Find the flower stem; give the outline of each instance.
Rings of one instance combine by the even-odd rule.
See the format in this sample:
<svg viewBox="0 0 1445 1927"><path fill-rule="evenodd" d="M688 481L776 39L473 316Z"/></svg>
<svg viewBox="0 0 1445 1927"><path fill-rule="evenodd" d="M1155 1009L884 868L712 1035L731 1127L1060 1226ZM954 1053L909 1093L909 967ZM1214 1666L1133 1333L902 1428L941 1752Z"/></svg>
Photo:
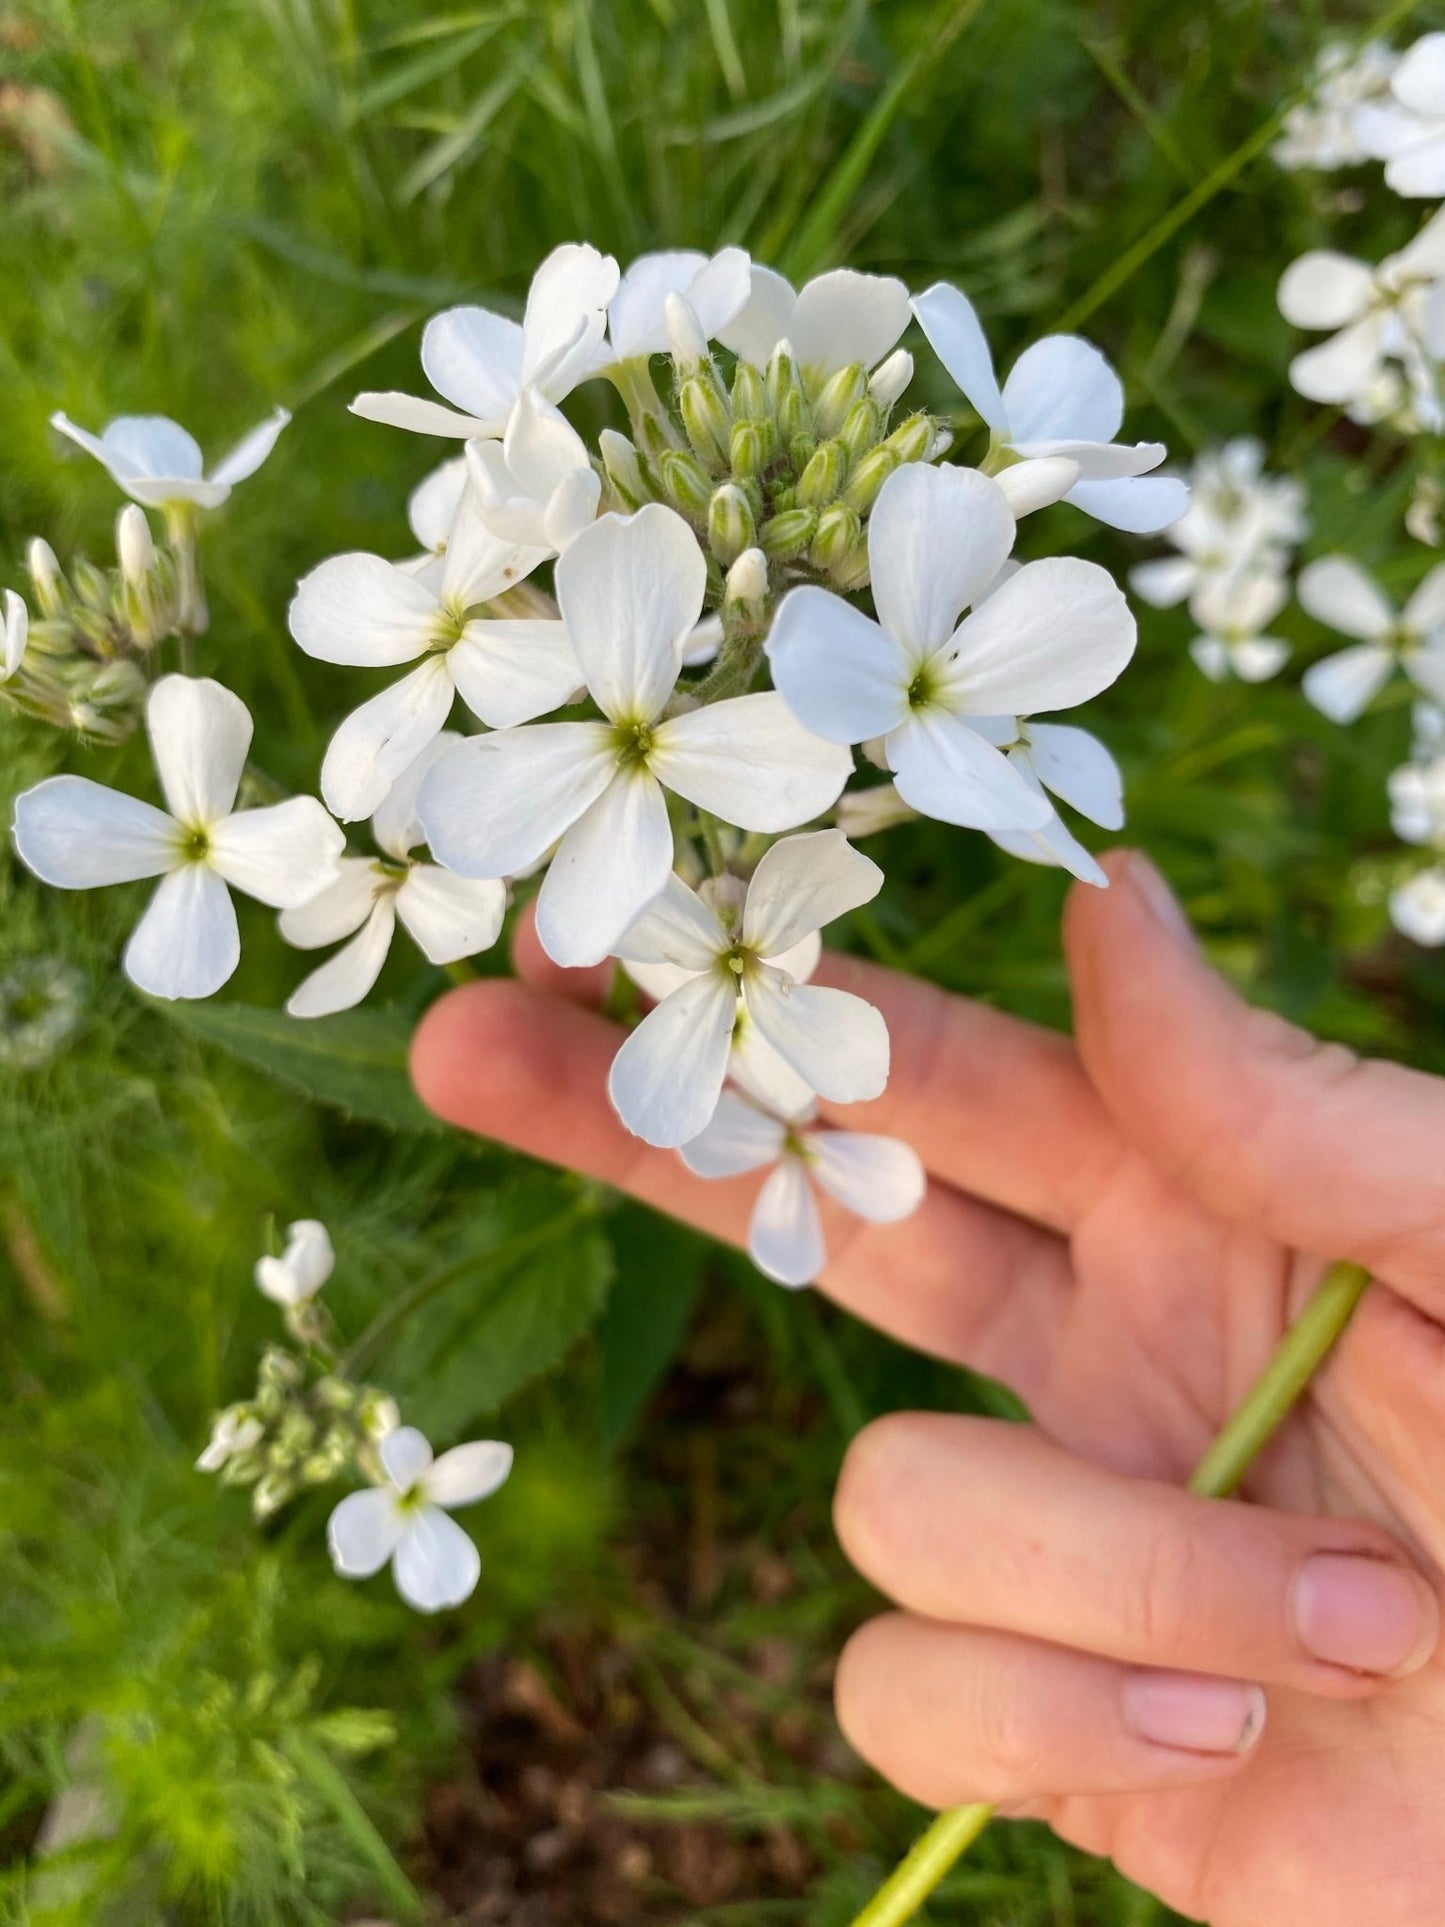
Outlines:
<svg viewBox="0 0 1445 1927"><path fill-rule="evenodd" d="M1257 1457L1289 1415L1346 1328L1369 1283L1370 1273L1360 1266L1341 1262L1332 1266L1243 1401L1214 1440L1188 1482L1188 1490L1202 1496L1222 1498L1232 1495ZM985 1804L955 1807L938 1815L856 1918L850 1927L903 1927L989 1824L994 1810Z"/></svg>

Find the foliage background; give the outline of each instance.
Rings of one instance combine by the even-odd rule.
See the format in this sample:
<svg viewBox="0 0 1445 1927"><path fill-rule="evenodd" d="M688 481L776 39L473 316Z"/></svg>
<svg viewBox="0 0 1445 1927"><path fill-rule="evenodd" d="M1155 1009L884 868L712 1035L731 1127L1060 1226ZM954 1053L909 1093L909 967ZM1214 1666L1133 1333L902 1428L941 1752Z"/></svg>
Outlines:
<svg viewBox="0 0 1445 1927"><path fill-rule="evenodd" d="M747 1842L800 1840L815 1899L780 1874L693 1920L845 1922L919 1816L838 1756L828 1778L768 1721L813 1686L866 1598L830 1545L826 1497L845 1439L870 1413L908 1402L1004 1408L997 1390L923 1364L684 1234L574 1181L423 1126L399 1073L406 1028L443 980L398 958L383 983L389 1013L338 1033L315 1063L218 1007L170 1015L127 992L113 966L134 893L65 898L35 889L5 855L0 870L0 962L62 958L85 975L84 1025L47 1069L0 1072L0 1919L292 1923L427 1913L426 1789L467 1777L467 1681L499 1643L540 1660L557 1626L604 1627L634 1655L693 1765L673 1808ZM1299 86L1322 39L1368 23L1354 5L1147 0L510 0L474 7L367 0L15 0L0 7L0 574L17 583L28 534L108 560L114 490L46 427L55 407L90 425L127 410L172 413L217 451L279 399L297 413L273 460L215 522L208 557L214 628L202 655L252 704L270 774L309 788L328 732L367 685L302 671L283 621L296 576L337 549L405 553L404 495L441 451L344 413L357 387L413 386L420 319L463 298L514 306L547 247L582 235L615 252L739 241L797 275L840 262L965 286L1007 350L1064 323L1085 326L1119 362L1133 404L1129 427L1187 455L1234 432L1258 432L1312 486L1315 554L1343 546L1405 590L1432 558L1399 532L1411 478L1396 445L1341 428L1286 389L1290 338L1272 299L1281 266L1324 240L1377 257L1415 224L1370 173L1322 178L1279 173L1259 135ZM1408 741L1404 700L1339 733L1303 705L1291 674L1263 691L1209 687L1186 660L1187 618L1145 612L1139 663L1093 718L1130 773L1131 830L1178 884L1212 954L1261 1000L1358 1045L1445 1069L1440 963L1387 935L1381 889L1392 862L1383 780ZM327 1219L342 1260L328 1298L348 1332L371 1331L369 1372L444 1441L493 1424L520 1446L513 1483L475 1519L487 1569L477 1599L440 1627L328 1572L320 1498L265 1529L190 1468L213 1407L248 1390L269 1320L248 1269L274 1221ZM1056 932L1062 881L932 825L893 835L885 896L845 932L854 947L1052 1023L1068 1021ZM1163 1921L1155 1904L1027 1828L1004 1831L939 1897L934 1919L1011 1926ZM104 781L127 752L75 752L0 717L2 804L64 755ZM301 970L252 910L234 1003L277 1008ZM637 1569L679 1533L711 1560L709 1578L638 1588ZM1048 538L1120 568L1144 548L1057 510ZM73 1844L40 1863L36 1835L100 1791ZM394 1066L359 1102L348 1057ZM786 1656L769 1689L757 1685L759 1641ZM1326 644L1297 611L1285 620L1305 656ZM727 1698L752 1673L748 1718ZM653 1392L679 1347L671 1394Z"/></svg>

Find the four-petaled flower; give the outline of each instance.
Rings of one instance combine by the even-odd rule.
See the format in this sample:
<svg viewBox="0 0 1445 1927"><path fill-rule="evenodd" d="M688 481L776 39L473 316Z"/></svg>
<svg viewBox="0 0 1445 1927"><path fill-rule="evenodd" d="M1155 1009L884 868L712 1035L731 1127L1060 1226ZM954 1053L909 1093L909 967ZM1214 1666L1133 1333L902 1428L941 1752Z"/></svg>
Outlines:
<svg viewBox="0 0 1445 1927"><path fill-rule="evenodd" d="M709 1126L680 1150L685 1163L695 1174L708 1179L726 1179L774 1166L759 1192L749 1222L748 1251L758 1268L777 1283L794 1288L812 1283L826 1263L826 1244L815 1191L818 1187L856 1216L880 1224L899 1222L918 1208L926 1191L926 1174L915 1152L902 1141L879 1135L829 1129L816 1125L811 1112L793 1117L774 1115L730 1091L723 1092Z"/></svg>
<svg viewBox="0 0 1445 1927"><path fill-rule="evenodd" d="M458 1445L435 1459L426 1438L414 1427L399 1427L383 1437L377 1449L388 1483L350 1494L336 1506L328 1521L328 1543L335 1570L345 1577L368 1578L390 1561L397 1591L415 1609L430 1613L460 1605L474 1589L482 1567L471 1538L448 1516L450 1510L478 1502L498 1490L510 1474L513 1458L512 1446L493 1440Z"/></svg>
<svg viewBox="0 0 1445 1927"><path fill-rule="evenodd" d="M61 411L50 417L53 426L100 461L127 495L142 505L164 509L180 503L203 509L216 509L227 499L234 485L255 473L266 460L291 417L285 408L277 408L271 416L254 428L206 475L202 453L194 438L176 422L163 416L130 416L113 419L98 437L78 427Z"/></svg>
<svg viewBox="0 0 1445 1927"><path fill-rule="evenodd" d="M1400 613L1369 574L1344 556L1328 556L1307 564L1295 585L1299 602L1317 621L1360 641L1310 666L1302 677L1304 694L1328 719L1342 724L1355 720L1387 682L1397 664L1430 698L1445 702L1445 563L1428 572Z"/></svg>
<svg viewBox="0 0 1445 1927"><path fill-rule="evenodd" d="M169 812L80 776L55 775L20 796L16 801L14 839L19 855L43 881L63 889L83 889L156 877L162 880L125 951L124 968L136 986L162 999L205 998L221 988L239 963L239 932L228 884L274 908L298 907L328 887L338 877L345 836L318 801L308 796L238 813L234 807L252 736L251 716L237 696L214 681L171 674L153 686L145 711L154 760Z"/></svg>
<svg viewBox="0 0 1445 1927"><path fill-rule="evenodd" d="M255 1263L254 1276L258 1289L273 1302L290 1307L304 1302L315 1296L331 1275L335 1262L333 1246L326 1226L319 1220L299 1220L287 1226L287 1244L280 1256L264 1255Z"/></svg>
<svg viewBox="0 0 1445 1927"><path fill-rule="evenodd" d="M746 830L770 833L797 827L833 804L852 769L849 753L805 729L776 693L748 694L668 715L686 645L701 612L706 586L705 559L689 526L672 510L652 503L628 518L607 515L577 536L556 565L556 589L565 628L590 693L605 719L501 729L463 742L428 775L419 797L420 818L434 857L462 876L501 877L526 872L558 841L538 898L537 931L553 960L568 966L599 963L668 880L675 848L665 792L671 790L698 808Z"/></svg>

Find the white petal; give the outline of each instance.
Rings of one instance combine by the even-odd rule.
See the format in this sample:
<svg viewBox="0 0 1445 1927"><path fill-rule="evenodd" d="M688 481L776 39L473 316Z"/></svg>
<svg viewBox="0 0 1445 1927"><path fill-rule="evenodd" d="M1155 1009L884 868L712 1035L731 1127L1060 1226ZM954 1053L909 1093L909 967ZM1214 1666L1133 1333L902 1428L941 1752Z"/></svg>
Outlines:
<svg viewBox="0 0 1445 1927"><path fill-rule="evenodd" d="M202 863L190 863L163 878L124 952L124 971L140 989L165 1000L196 999L212 996L233 974L240 959L239 935L234 907L223 879Z"/></svg>
<svg viewBox="0 0 1445 1927"><path fill-rule="evenodd" d="M476 1547L464 1530L437 1506L423 1505L407 1515L393 1559L393 1576L399 1595L418 1611L430 1613L453 1608L470 1596L480 1576L481 1562Z"/></svg>
<svg viewBox="0 0 1445 1927"><path fill-rule="evenodd" d="M286 910L306 904L336 880L345 846L344 834L315 798L298 797L264 808L240 812L224 819L211 831L211 864L232 886L270 906Z"/></svg>
<svg viewBox="0 0 1445 1927"><path fill-rule="evenodd" d="M726 699L657 724L649 766L659 781L694 804L745 830L769 833L794 828L832 807L853 769L849 750L824 741L797 721L780 693L764 692Z"/></svg>
<svg viewBox="0 0 1445 1927"><path fill-rule="evenodd" d="M759 1270L776 1282L793 1288L812 1283L825 1264L826 1251L816 1203L801 1160L786 1158L762 1185L749 1226L748 1251Z"/></svg>
<svg viewBox="0 0 1445 1927"><path fill-rule="evenodd" d="M142 801L78 776L64 775L47 778L15 799L14 842L23 861L42 881L61 889L84 889L162 875L175 866L180 851L177 827L167 815Z"/></svg>
<svg viewBox="0 0 1445 1927"><path fill-rule="evenodd" d="M335 1252L325 1224L317 1220L299 1220L287 1226L287 1246L278 1262L286 1268L301 1297L313 1296L327 1281L334 1270Z"/></svg>
<svg viewBox="0 0 1445 1927"><path fill-rule="evenodd" d="M1003 385L1002 396L1012 443L1064 438L1103 443L1112 443L1123 421L1124 401L1123 389L1110 363L1094 345L1074 335L1045 336L1022 353Z"/></svg>
<svg viewBox="0 0 1445 1927"><path fill-rule="evenodd" d="M370 815L382 803L392 783L410 767L442 729L453 704L455 692L446 656L434 654L415 670L361 706L342 722L333 736L322 764L321 787L326 804L343 821L355 821Z"/></svg>
<svg viewBox="0 0 1445 1927"><path fill-rule="evenodd" d="M421 358L423 369L435 390L480 424L470 432L500 436L523 381L523 330L517 322L477 306L460 306L434 316L423 331Z"/></svg>
<svg viewBox="0 0 1445 1927"><path fill-rule="evenodd" d="M560 554L597 518L602 489L601 477L589 467L575 470L558 484L547 504L544 517L544 532L548 548Z"/></svg>
<svg viewBox="0 0 1445 1927"><path fill-rule="evenodd" d="M463 491L443 560L440 596L447 609L457 614L494 598L524 579L548 555L545 547L520 546L512 537L498 534L489 524L478 488L469 487Z"/></svg>
<svg viewBox="0 0 1445 1927"><path fill-rule="evenodd" d="M816 1129L808 1134L808 1146L813 1155L812 1175L819 1184L855 1215L876 1223L893 1223L908 1217L921 1203L926 1189L926 1175L920 1159L910 1146L900 1140L877 1135Z"/></svg>
<svg viewBox="0 0 1445 1927"><path fill-rule="evenodd" d="M1445 119L1445 32L1432 32L1421 36L1402 56L1390 80L1391 93L1408 109L1426 119Z"/></svg>
<svg viewBox="0 0 1445 1927"><path fill-rule="evenodd" d="M888 1079L889 1038L882 1014L860 997L832 988L798 984L770 966L755 967L745 980L744 997L748 1012L767 1041L815 1092L833 1102L849 1103L879 1096Z"/></svg>
<svg viewBox="0 0 1445 1927"><path fill-rule="evenodd" d="M1124 596L1106 569L1075 558L1057 557L1027 563L967 618L955 636L951 659L938 658L939 699L963 713L982 716L1023 715L1075 706L1107 688L1127 666L1136 645L1136 625Z"/></svg>
<svg viewBox="0 0 1445 1927"><path fill-rule="evenodd" d="M1389 679L1394 665L1393 652L1380 645L1363 642L1311 665L1303 674L1302 687L1306 698L1330 720L1343 724L1354 721Z"/></svg>
<svg viewBox="0 0 1445 1927"><path fill-rule="evenodd" d="M914 810L939 820L992 832L1038 827L1053 814L1046 800L1030 787L1005 755L960 719L932 710L917 714L887 738L887 752L899 794Z"/></svg>
<svg viewBox="0 0 1445 1927"><path fill-rule="evenodd" d="M1047 456L1025 458L1002 470L994 479L1003 493L1013 515L1017 519L1062 500L1080 478L1081 471L1078 460L1051 454Z"/></svg>
<svg viewBox="0 0 1445 1927"><path fill-rule="evenodd" d="M438 600L426 583L380 557L357 551L328 558L301 580L287 614L292 637L309 657L329 663L379 667L399 665L414 659L427 648L437 629Z"/></svg>
<svg viewBox="0 0 1445 1927"><path fill-rule="evenodd" d="M248 432L213 468L209 478L212 482L231 486L255 473L270 455L281 433L292 419L288 410L278 407L273 414Z"/></svg>
<svg viewBox="0 0 1445 1927"><path fill-rule="evenodd" d="M1291 652L1289 643L1265 635L1238 641L1232 645L1230 654L1233 668L1242 681L1249 683L1261 683L1278 674L1288 660Z"/></svg>
<svg viewBox="0 0 1445 1927"><path fill-rule="evenodd" d="M1079 470L1079 479L1086 481L1109 480L1137 477L1157 468L1167 455L1166 445L1158 442L1129 444L1067 439L1017 439L1013 443L1014 451L1027 461L1064 459L1072 461Z"/></svg>
<svg viewBox="0 0 1445 1927"><path fill-rule="evenodd" d="M744 1005L740 1005L735 1019L728 1073L743 1093L768 1110L781 1117L795 1118L811 1113L815 1092L779 1054L758 1030ZM812 971L792 970L785 963L779 965L798 981L805 981Z"/></svg>
<svg viewBox="0 0 1445 1927"><path fill-rule="evenodd" d="M604 713L617 722L650 722L660 714L676 683L686 641L701 611L706 585L706 563L696 538L680 515L660 504L649 504L630 517L605 516L580 533L555 568L556 594L569 637L590 690Z"/></svg>
<svg viewBox="0 0 1445 1927"><path fill-rule="evenodd" d="M665 886L674 862L673 836L661 787L645 770L617 772L598 798L565 833L549 866L537 902L536 934L550 958L565 967L591 966L613 953L629 926Z"/></svg>
<svg viewBox="0 0 1445 1927"><path fill-rule="evenodd" d="M4 592L4 621L3 658L0 662L0 683L8 680L19 670L25 654L28 640L29 613L26 603L15 591L8 589Z"/></svg>
<svg viewBox="0 0 1445 1927"><path fill-rule="evenodd" d="M1389 160L1385 172L1386 182L1393 192L1407 198L1435 198L1445 192L1445 137L1438 133L1434 137L1414 143Z"/></svg>
<svg viewBox="0 0 1445 1927"><path fill-rule="evenodd" d="M880 867L850 845L839 829L830 829L783 839L765 852L748 887L742 922L743 941L759 955L772 961L837 918L875 898L885 878Z"/></svg>
<svg viewBox="0 0 1445 1927"><path fill-rule="evenodd" d="M146 722L157 772L171 814L186 828L208 827L231 810L238 790L252 736L252 721L246 706L231 691L215 681L175 674L166 676L153 686L146 705Z"/></svg>
<svg viewBox="0 0 1445 1927"><path fill-rule="evenodd" d="M285 1004L288 1015L298 1018L316 1018L349 1009L361 1003L373 987L386 960L395 930L396 910L394 895L387 893L377 898L363 927L351 941L303 980Z"/></svg>
<svg viewBox="0 0 1445 1927"><path fill-rule="evenodd" d="M447 657L452 679L467 708L494 729L513 727L563 706L581 689L583 678L564 623L552 618L477 620L468 623L460 640L451 649Z"/></svg>
<svg viewBox="0 0 1445 1927"><path fill-rule="evenodd" d="M1104 744L1088 732L1070 725L1032 724L1027 735L1032 766L1043 786L1103 828L1117 830L1124 824L1122 775L1116 762Z"/></svg>
<svg viewBox="0 0 1445 1927"><path fill-rule="evenodd" d="M420 787L432 768L464 739L454 731L443 731L433 739L394 781L372 815L371 828L378 847L399 862L405 862L411 850L425 839L417 809Z"/></svg>
<svg viewBox="0 0 1445 1927"><path fill-rule="evenodd" d="M1285 320L1298 327L1334 331L1361 319L1374 299L1375 285L1373 271L1363 262L1333 251L1317 250L1298 258L1285 270L1278 288L1278 305Z"/></svg>
<svg viewBox="0 0 1445 1927"><path fill-rule="evenodd" d="M1371 576L1356 564L1343 556L1328 556L1309 563L1300 573L1296 586L1296 595L1303 609L1317 620L1343 634L1366 641L1378 641L1389 635L1396 622L1395 608Z"/></svg>
<svg viewBox="0 0 1445 1927"><path fill-rule="evenodd" d="M870 520L868 544L872 590L880 624L919 660L949 637L963 608L977 600L997 575L1013 546L1016 520L998 483L974 470L913 463L899 470L884 483Z"/></svg>
<svg viewBox="0 0 1445 1927"><path fill-rule="evenodd" d="M460 878L434 864L413 865L395 898L396 913L428 961L441 966L490 948L500 933L507 906L507 887L499 880Z"/></svg>
<svg viewBox="0 0 1445 1927"><path fill-rule="evenodd" d="M1396 889L1389 898L1389 910L1392 921L1403 934L1418 943L1432 947L1445 943L1445 870L1437 868L1423 872Z"/></svg>
<svg viewBox="0 0 1445 1927"><path fill-rule="evenodd" d="M694 626L684 646L682 662L685 668L700 667L715 660L724 638L724 626L720 614L705 615Z"/></svg>
<svg viewBox="0 0 1445 1927"><path fill-rule="evenodd" d="M511 414L503 444L506 463L521 492L536 501L546 503L556 488L577 471L590 472L587 446L559 409L530 387L524 390Z"/></svg>
<svg viewBox="0 0 1445 1927"><path fill-rule="evenodd" d="M791 284L772 269L753 262L751 267L749 297L744 307L733 320L717 330L717 339L741 358L760 369L765 367L780 340L789 335L797 303L797 296Z"/></svg>
<svg viewBox="0 0 1445 1927"><path fill-rule="evenodd" d="M394 391L378 392L359 393L349 405L349 411L363 419L420 433L463 440L486 434L499 434L502 430L496 423L450 409L428 398L417 397Z"/></svg>
<svg viewBox="0 0 1445 1927"><path fill-rule="evenodd" d="M607 727L596 723L558 723L496 732L462 741L425 777L418 800L418 812L433 856L460 875L494 878L515 875L529 869L600 796L617 767Z"/></svg>
<svg viewBox="0 0 1445 1927"><path fill-rule="evenodd" d="M513 1466L514 1454L512 1445L499 1441L474 1441L453 1448L438 1457L423 1478L426 1498L436 1505L452 1509L481 1501L494 1493L506 1482Z"/></svg>
<svg viewBox="0 0 1445 1927"><path fill-rule="evenodd" d="M390 1559L401 1535L403 1518L393 1495L382 1489L374 1488L347 1494L331 1513L327 1529L328 1546L336 1571L346 1577L365 1578L379 1571Z"/></svg>
<svg viewBox="0 0 1445 1927"><path fill-rule="evenodd" d="M715 1113L703 1131L680 1148L685 1165L697 1175L707 1179L726 1179L775 1162L783 1155L787 1133L787 1124L727 1089L720 1096Z"/></svg>
<svg viewBox="0 0 1445 1927"><path fill-rule="evenodd" d="M552 400L561 401L592 368L606 327L608 305L619 288L619 267L614 258L587 244L564 244L554 249L539 266L530 285L523 325L525 343L521 380L536 384Z"/></svg>
<svg viewBox="0 0 1445 1927"><path fill-rule="evenodd" d="M1422 580L1410 597L1403 612L1402 627L1413 635L1423 637L1445 626L1445 564L1440 564L1431 570Z"/></svg>
<svg viewBox="0 0 1445 1927"><path fill-rule="evenodd" d="M990 831L991 838L1000 849L1022 860L1056 868L1062 867L1081 880L1097 887L1107 887L1108 877L1091 853L1084 847L1055 812L1041 828L1023 832Z"/></svg>
<svg viewBox="0 0 1445 1927"><path fill-rule="evenodd" d="M122 486L142 477L199 482L203 471L202 453L194 438L174 420L159 416L129 416L113 419L99 439L74 425L63 413L52 416L52 425L101 461Z"/></svg>
<svg viewBox="0 0 1445 1927"><path fill-rule="evenodd" d="M1204 675L1214 682L1223 682L1227 680L1232 668L1230 646L1217 636L1202 634L1193 639L1189 646L1191 658Z"/></svg>
<svg viewBox="0 0 1445 1927"><path fill-rule="evenodd" d="M396 1427L383 1438L378 1448L379 1457L388 1478L398 1492L409 1492L433 1463L432 1448L424 1436L416 1427Z"/></svg>
<svg viewBox="0 0 1445 1927"><path fill-rule="evenodd" d="M717 971L696 976L656 1006L627 1037L610 1067L608 1089L611 1102L628 1131L654 1145L673 1149L698 1137L716 1110L726 1073L737 998L732 985Z"/></svg>
<svg viewBox="0 0 1445 1927"><path fill-rule="evenodd" d="M1403 659L1403 666L1411 679L1430 697L1436 701L1445 701L1445 642L1437 640L1434 646L1410 650Z"/></svg>
<svg viewBox="0 0 1445 1927"><path fill-rule="evenodd" d="M708 340L719 339L722 328L735 319L749 303L752 294L751 263L746 250L734 245L720 250L700 269L684 292Z"/></svg>
<svg viewBox="0 0 1445 1927"><path fill-rule="evenodd" d="M409 525L420 546L437 554L445 548L469 475L468 463L464 455L447 460L425 477L408 499L407 512Z"/></svg>
<svg viewBox="0 0 1445 1927"><path fill-rule="evenodd" d="M674 873L661 891L630 926L619 941L618 954L629 965L671 966L692 975L709 970L730 947L730 938L713 910Z"/></svg>
<svg viewBox="0 0 1445 1927"><path fill-rule="evenodd" d="M1130 572L1129 583L1134 592L1152 606L1162 608L1173 607L1184 601L1196 586L1199 576L1199 565L1189 556L1170 556L1140 564Z"/></svg>
<svg viewBox="0 0 1445 1927"><path fill-rule="evenodd" d="M916 667L916 657L863 612L830 591L809 584L789 591L780 602L766 645L775 686L801 724L832 743L851 744L868 740L898 725L907 713L907 691Z"/></svg>
<svg viewBox="0 0 1445 1927"><path fill-rule="evenodd" d="M666 352L668 344L663 308L668 293L684 294L709 257L697 250L675 250L646 253L632 262L622 276L608 311L608 333L612 355L619 361Z"/></svg>
<svg viewBox="0 0 1445 1927"><path fill-rule="evenodd" d="M909 293L902 282L894 278L839 268L812 279L800 291L789 329L790 346L801 370L816 377L858 362L870 369L890 352L909 323Z"/></svg>
<svg viewBox="0 0 1445 1927"><path fill-rule="evenodd" d="M1180 478L1145 475L1116 480L1082 481L1074 486L1064 499L1106 525L1127 532L1139 534L1157 533L1178 521L1189 507L1189 488Z"/></svg>
<svg viewBox="0 0 1445 1927"><path fill-rule="evenodd" d="M1336 334L1326 342L1295 357L1289 368L1289 380L1298 393L1314 401L1347 404L1367 394L1380 372L1383 355L1380 318L1371 315Z"/></svg>
<svg viewBox="0 0 1445 1927"><path fill-rule="evenodd" d="M913 312L944 368L988 427L1006 434L1009 423L987 340L974 308L962 293L945 283L937 283L913 300Z"/></svg>

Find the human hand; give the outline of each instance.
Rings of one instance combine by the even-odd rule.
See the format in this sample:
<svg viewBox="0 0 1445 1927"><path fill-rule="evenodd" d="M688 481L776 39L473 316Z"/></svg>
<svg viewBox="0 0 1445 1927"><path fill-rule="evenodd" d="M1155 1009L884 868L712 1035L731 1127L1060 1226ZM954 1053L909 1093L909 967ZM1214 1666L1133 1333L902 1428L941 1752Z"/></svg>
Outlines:
<svg viewBox="0 0 1445 1927"><path fill-rule="evenodd" d="M820 978L868 996L889 1019L895 1066L886 1096L828 1121L906 1137L931 1172L924 1206L903 1226L829 1225L828 1295L899 1338L1007 1381L1031 1406L1034 1427L934 1414L897 1414L867 1427L849 1450L837 1496L837 1529L852 1560L902 1607L856 1633L839 1663L838 1716L857 1749L900 1787L931 1806L983 1800L1035 1815L1211 1927L1426 1926L1445 1892L1445 1673L1437 1602L1445 1532L1445 1084L1396 1066L1361 1062L1245 1005L1200 960L1174 900L1143 858L1110 857L1111 891L1074 890L1066 920L1076 1043L850 958L828 958ZM708 1184L624 1132L604 1097L616 1031L592 1008L606 977L556 971L525 932L517 956L524 981L468 985L433 1007L417 1034L412 1065L421 1096L446 1118L610 1182L725 1239L743 1243L756 1178ZM1246 1484L1247 1503L1197 1499L1179 1488L1335 1257L1367 1265L1376 1277L1342 1343Z"/></svg>

